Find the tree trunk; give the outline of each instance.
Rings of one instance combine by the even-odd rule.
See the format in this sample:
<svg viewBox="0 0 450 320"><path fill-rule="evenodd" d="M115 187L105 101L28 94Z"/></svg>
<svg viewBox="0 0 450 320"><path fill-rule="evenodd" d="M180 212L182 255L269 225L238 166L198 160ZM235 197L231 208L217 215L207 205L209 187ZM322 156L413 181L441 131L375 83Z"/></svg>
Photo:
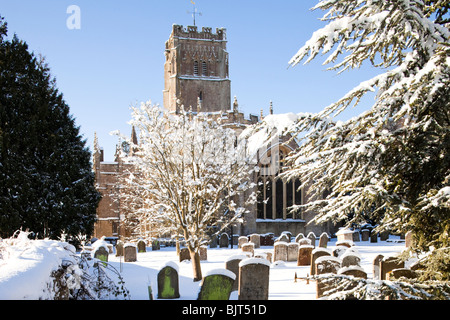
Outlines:
<svg viewBox="0 0 450 320"><path fill-rule="evenodd" d="M202 280L202 274L200 260L200 256L197 250L189 248L190 256L193 269L193 274L194 282L197 282Z"/></svg>

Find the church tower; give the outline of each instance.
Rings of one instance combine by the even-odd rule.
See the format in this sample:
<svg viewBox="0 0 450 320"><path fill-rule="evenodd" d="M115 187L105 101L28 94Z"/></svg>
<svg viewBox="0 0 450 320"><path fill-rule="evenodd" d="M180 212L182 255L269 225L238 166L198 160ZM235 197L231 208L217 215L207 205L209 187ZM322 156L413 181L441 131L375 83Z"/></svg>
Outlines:
<svg viewBox="0 0 450 320"><path fill-rule="evenodd" d="M226 29L221 28L216 29L216 33L212 33L212 28L203 27L200 33L195 25L185 28L179 25L173 25L172 32L165 46L165 57L164 74L165 88L163 92L163 102L166 109L177 113L182 105L187 110L207 112L220 112L229 110L231 106L228 53L226 49Z"/></svg>

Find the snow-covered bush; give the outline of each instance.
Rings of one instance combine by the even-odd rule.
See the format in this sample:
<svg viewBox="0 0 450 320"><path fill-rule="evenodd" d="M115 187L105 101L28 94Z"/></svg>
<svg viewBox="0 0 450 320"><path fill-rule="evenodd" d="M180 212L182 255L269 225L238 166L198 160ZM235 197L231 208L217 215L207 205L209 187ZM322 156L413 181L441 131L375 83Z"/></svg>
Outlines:
<svg viewBox="0 0 450 320"><path fill-rule="evenodd" d="M355 278L351 276L341 275L322 275L317 278L326 289L323 292L323 299L334 300L352 300L350 299L364 300L450 300L450 286L448 282L428 281L424 282L420 282L416 280L401 278L395 281Z"/></svg>
<svg viewBox="0 0 450 320"><path fill-rule="evenodd" d="M88 259L77 255L73 246L67 243L53 240L32 240L28 238L29 232L17 232L13 237L6 239L0 239L0 300L65 300L69 299L80 300L90 300L127 299L129 294L119 273L113 268L107 264L99 263L97 259Z"/></svg>

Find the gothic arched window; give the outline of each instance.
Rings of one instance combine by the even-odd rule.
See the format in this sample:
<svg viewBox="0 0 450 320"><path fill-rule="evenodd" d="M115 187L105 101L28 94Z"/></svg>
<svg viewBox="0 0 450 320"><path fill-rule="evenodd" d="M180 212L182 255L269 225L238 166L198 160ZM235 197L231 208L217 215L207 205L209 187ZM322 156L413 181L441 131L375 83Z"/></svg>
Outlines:
<svg viewBox="0 0 450 320"><path fill-rule="evenodd" d="M202 76L207 76L207 64L204 60L202 63Z"/></svg>
<svg viewBox="0 0 450 320"><path fill-rule="evenodd" d="M194 75L197 76L199 75L199 65L198 61L194 61Z"/></svg>

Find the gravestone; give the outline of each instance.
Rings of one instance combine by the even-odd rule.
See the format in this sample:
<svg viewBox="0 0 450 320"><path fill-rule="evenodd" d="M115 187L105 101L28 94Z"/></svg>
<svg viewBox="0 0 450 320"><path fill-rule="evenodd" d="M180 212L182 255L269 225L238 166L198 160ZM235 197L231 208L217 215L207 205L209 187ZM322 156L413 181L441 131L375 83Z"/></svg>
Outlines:
<svg viewBox="0 0 450 320"><path fill-rule="evenodd" d="M336 242L336 246L346 246L344 247L351 248L353 245L353 241L351 240L341 240Z"/></svg>
<svg viewBox="0 0 450 320"><path fill-rule="evenodd" d="M222 248L228 248L229 244L229 238L228 234L224 233L223 232L220 236L219 241L219 247Z"/></svg>
<svg viewBox="0 0 450 320"><path fill-rule="evenodd" d="M179 257L179 261L182 262L186 260L191 260L191 258L190 253L188 248L181 248L180 251Z"/></svg>
<svg viewBox="0 0 450 320"><path fill-rule="evenodd" d="M240 261L239 265L239 273L238 300L267 300L269 293L269 283L270 263L264 259L251 258Z"/></svg>
<svg viewBox="0 0 450 320"><path fill-rule="evenodd" d="M157 277L158 289L158 299L176 299L180 297L179 288L179 281L178 266L172 262L168 262L159 272Z"/></svg>
<svg viewBox="0 0 450 320"><path fill-rule="evenodd" d="M109 254L108 250L103 246L99 246L94 252L94 258L95 258L103 262L108 262L108 258Z"/></svg>
<svg viewBox="0 0 450 320"><path fill-rule="evenodd" d="M236 277L236 280L233 284L232 291L238 290L239 278L239 263L243 260L248 258L247 255L231 255L225 262L225 268L230 271L234 273Z"/></svg>
<svg viewBox="0 0 450 320"><path fill-rule="evenodd" d="M380 235L380 241L386 241L389 237L389 231L387 230L385 230L381 232Z"/></svg>
<svg viewBox="0 0 450 320"><path fill-rule="evenodd" d="M252 257L254 254L254 243L248 242L250 243L247 243L243 244L241 248L242 252L247 252L251 254Z"/></svg>
<svg viewBox="0 0 450 320"><path fill-rule="evenodd" d="M315 249L314 249L311 254L311 261L310 265L311 265L310 271L310 275L315 275L315 271L316 269L315 264L315 260L320 257L325 256L331 256L331 254L329 250L325 248L321 248L319 247Z"/></svg>
<svg viewBox="0 0 450 320"><path fill-rule="evenodd" d="M373 261L373 279L380 280L380 263L382 259L383 261L384 256L380 254L376 256Z"/></svg>
<svg viewBox="0 0 450 320"><path fill-rule="evenodd" d="M352 241L355 242L359 242L360 240L360 235L358 230L355 230L352 235Z"/></svg>
<svg viewBox="0 0 450 320"><path fill-rule="evenodd" d="M300 240L305 238L304 234L303 233L299 233L295 238L295 242L299 242Z"/></svg>
<svg viewBox="0 0 450 320"><path fill-rule="evenodd" d="M370 234L370 243L377 243L378 239L377 231L376 233L373 229Z"/></svg>
<svg viewBox="0 0 450 320"><path fill-rule="evenodd" d="M209 245L211 249L212 248L217 248L218 244L218 239L216 235L215 234L211 236Z"/></svg>
<svg viewBox="0 0 450 320"><path fill-rule="evenodd" d="M137 245L138 253L145 253L146 251L146 244L144 240L140 239L139 241L138 239Z"/></svg>
<svg viewBox="0 0 450 320"><path fill-rule="evenodd" d="M351 252L347 252L339 258L343 259L342 260L342 267L356 266L360 266L361 261L361 257L358 255Z"/></svg>
<svg viewBox="0 0 450 320"><path fill-rule="evenodd" d="M241 248L243 244L247 243L249 242L247 237L245 236L240 236L238 239L238 248Z"/></svg>
<svg viewBox="0 0 450 320"><path fill-rule="evenodd" d="M402 268L404 268L404 262L397 259L399 258L396 257L384 257L380 262L380 280L386 280L386 274L391 271L395 269Z"/></svg>
<svg viewBox="0 0 450 320"><path fill-rule="evenodd" d="M161 245L159 240L156 239L152 241L152 251L155 251L160 250L160 245Z"/></svg>
<svg viewBox="0 0 450 320"><path fill-rule="evenodd" d="M319 257L315 260L315 275L325 274L328 273L337 274L338 270L341 268L341 260L338 258L330 255L327 255Z"/></svg>
<svg viewBox="0 0 450 320"><path fill-rule="evenodd" d="M205 246L200 246L199 251L200 261L207 261L207 247Z"/></svg>
<svg viewBox="0 0 450 320"><path fill-rule="evenodd" d="M299 244L295 242L293 242L288 244L287 253L287 261L297 261L298 257Z"/></svg>
<svg viewBox="0 0 450 320"><path fill-rule="evenodd" d="M297 262L297 266L303 266L310 265L311 263L311 254L314 247L310 245L303 245L299 246Z"/></svg>
<svg viewBox="0 0 450 320"><path fill-rule="evenodd" d="M336 246L334 250L333 248L333 256L340 258L349 248L345 246Z"/></svg>
<svg viewBox="0 0 450 320"><path fill-rule="evenodd" d="M278 238L277 242L281 242L279 241L289 243L290 241L290 239L288 235L284 233Z"/></svg>
<svg viewBox="0 0 450 320"><path fill-rule="evenodd" d="M328 240L329 242L329 237L327 233L323 232L325 233L322 233L319 239L319 247L327 248L325 247L327 247Z"/></svg>
<svg viewBox="0 0 450 320"><path fill-rule="evenodd" d="M256 249L260 248L260 235L258 234L251 234L250 236L250 240L248 240L252 243L254 243L254 248Z"/></svg>
<svg viewBox="0 0 450 320"><path fill-rule="evenodd" d="M360 278L367 279L367 274L363 269L362 267L353 265L354 266L344 267L338 270L338 274L341 275L352 276L356 278Z"/></svg>
<svg viewBox="0 0 450 320"><path fill-rule="evenodd" d="M392 280L399 279L402 277L409 279L413 279L417 278L417 272L413 270L404 268L399 268L397 269L393 269L392 271L387 273L386 279L388 280Z"/></svg>
<svg viewBox="0 0 450 320"><path fill-rule="evenodd" d="M201 288L197 300L229 300L236 277L234 273L226 269L215 269L208 272L202 280Z"/></svg>
<svg viewBox="0 0 450 320"><path fill-rule="evenodd" d="M273 246L274 244L274 234L272 233L266 233L268 234L261 235L260 241L262 246Z"/></svg>
<svg viewBox="0 0 450 320"><path fill-rule="evenodd" d="M353 231L349 229L345 228L341 228L336 234L337 238L337 242L349 241L353 241Z"/></svg>
<svg viewBox="0 0 450 320"><path fill-rule="evenodd" d="M311 240L307 238L301 238L303 239L299 239L298 244L299 242L299 246L307 245L311 245Z"/></svg>
<svg viewBox="0 0 450 320"><path fill-rule="evenodd" d="M122 241L118 241L116 245L116 256L119 257L124 255L124 243Z"/></svg>
<svg viewBox="0 0 450 320"><path fill-rule="evenodd" d="M288 246L286 242L283 241L279 241L274 244L274 252L273 261L287 261L288 256Z"/></svg>
<svg viewBox="0 0 450 320"><path fill-rule="evenodd" d="M311 242L311 244L314 248L316 245L316 235L312 232L310 232L307 237Z"/></svg>
<svg viewBox="0 0 450 320"><path fill-rule="evenodd" d="M129 243L128 243L124 245L124 262L133 262L137 261L137 249L136 245Z"/></svg>
<svg viewBox="0 0 450 320"><path fill-rule="evenodd" d="M413 242L413 233L412 231L408 231L405 235L405 247L408 248L412 246Z"/></svg>
<svg viewBox="0 0 450 320"><path fill-rule="evenodd" d="M370 235L370 230L366 229L362 229L364 230L361 230L361 240L364 241L369 241Z"/></svg>

